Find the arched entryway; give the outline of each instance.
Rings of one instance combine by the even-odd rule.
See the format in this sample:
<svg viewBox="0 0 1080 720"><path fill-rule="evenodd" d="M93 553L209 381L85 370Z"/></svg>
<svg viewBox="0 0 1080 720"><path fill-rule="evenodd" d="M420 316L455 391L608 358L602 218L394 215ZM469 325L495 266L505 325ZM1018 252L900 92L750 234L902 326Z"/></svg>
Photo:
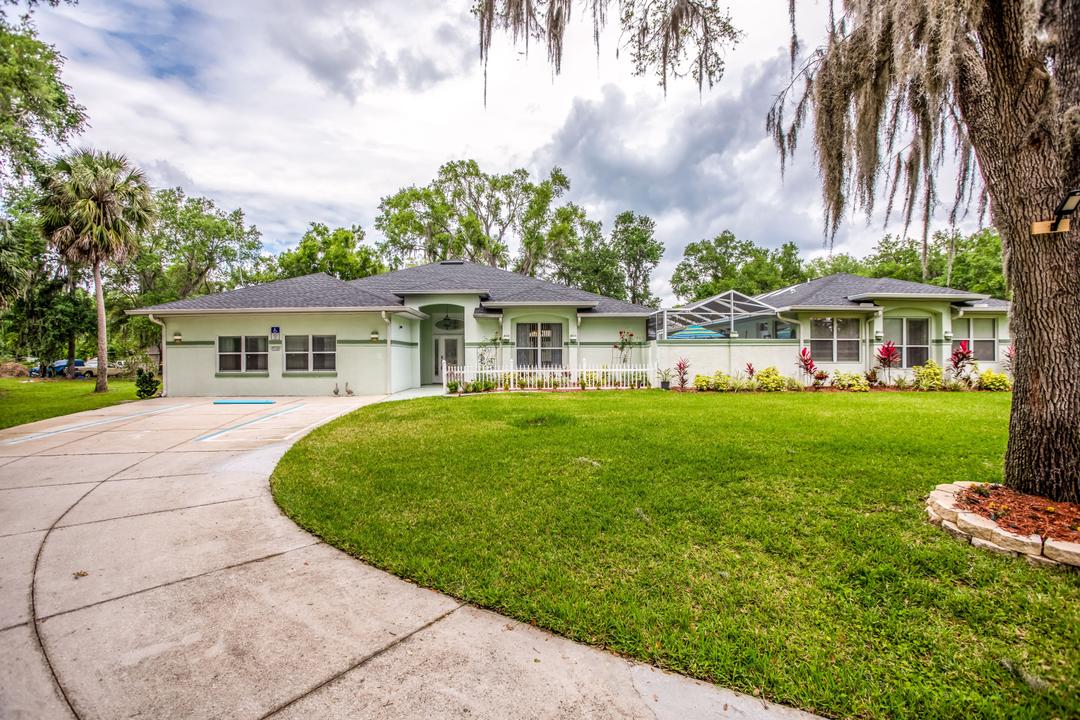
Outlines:
<svg viewBox="0 0 1080 720"><path fill-rule="evenodd" d="M464 364L465 309L462 305L439 303L419 307L419 309L430 317L422 322L420 338L421 370L421 380L423 384L442 383L442 365L459 365Z"/></svg>

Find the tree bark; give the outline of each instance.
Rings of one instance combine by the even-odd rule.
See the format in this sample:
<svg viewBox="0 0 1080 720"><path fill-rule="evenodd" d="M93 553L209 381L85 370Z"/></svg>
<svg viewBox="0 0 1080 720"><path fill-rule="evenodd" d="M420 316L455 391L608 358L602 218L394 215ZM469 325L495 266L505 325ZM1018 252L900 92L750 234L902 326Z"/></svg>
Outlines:
<svg viewBox="0 0 1080 720"><path fill-rule="evenodd" d="M1005 483L1018 491L1061 501L1080 502L1080 222L1068 233L1032 235L1031 222L1053 218L1053 211L1065 192L1070 159L1062 141L1061 77L1051 78L1035 49L1025 41L1026 4L1015 0L984 4L978 28L981 51L972 50L957 82L958 99L991 200L991 219L1002 235L1006 280L1013 295L1010 326L1014 349L1014 389L1004 472ZM1064 34L1077 28L1061 28Z"/></svg>
<svg viewBox="0 0 1080 720"><path fill-rule="evenodd" d="M101 261L96 261L93 266L93 271L97 316L97 354L98 364L95 378L96 382L95 393L107 392L108 388L107 326L107 322L101 273Z"/></svg>

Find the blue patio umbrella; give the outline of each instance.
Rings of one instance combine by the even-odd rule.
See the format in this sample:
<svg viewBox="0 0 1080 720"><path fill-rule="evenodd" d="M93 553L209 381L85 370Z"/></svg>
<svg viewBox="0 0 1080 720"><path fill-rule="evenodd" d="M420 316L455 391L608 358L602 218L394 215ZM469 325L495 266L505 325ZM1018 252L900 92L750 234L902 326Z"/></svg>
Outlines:
<svg viewBox="0 0 1080 720"><path fill-rule="evenodd" d="M721 339L726 337L724 334L711 330L705 328L700 325L691 325L668 335L668 339Z"/></svg>

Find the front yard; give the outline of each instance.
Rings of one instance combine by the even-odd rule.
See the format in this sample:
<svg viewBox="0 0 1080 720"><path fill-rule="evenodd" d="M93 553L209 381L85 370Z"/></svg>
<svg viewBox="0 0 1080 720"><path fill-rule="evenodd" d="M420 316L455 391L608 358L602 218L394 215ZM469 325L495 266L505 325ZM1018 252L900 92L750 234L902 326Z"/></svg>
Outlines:
<svg viewBox="0 0 1080 720"><path fill-rule="evenodd" d="M39 380L29 381L24 378L0 378L0 429L67 414L104 407L136 399L134 380L109 379L109 393L94 394L94 380Z"/></svg>
<svg viewBox="0 0 1080 720"><path fill-rule="evenodd" d="M1080 574L1041 569L957 543L924 520L922 497L938 483L957 480L1000 481L1010 399L1006 394L956 393L717 395L637 391L435 398L370 406L314 431L286 453L272 480L275 497L290 517L340 548L403 577L584 642L766 698L835 717L1075 717L1080 715Z"/></svg>

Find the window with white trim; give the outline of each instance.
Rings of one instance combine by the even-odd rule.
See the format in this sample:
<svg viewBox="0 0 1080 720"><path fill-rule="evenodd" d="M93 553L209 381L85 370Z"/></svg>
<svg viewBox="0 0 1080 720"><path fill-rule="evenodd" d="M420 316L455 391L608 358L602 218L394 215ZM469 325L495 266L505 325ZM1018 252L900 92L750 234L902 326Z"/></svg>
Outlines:
<svg viewBox="0 0 1080 720"><path fill-rule="evenodd" d="M884 340L893 342L901 353L902 361L902 367L909 368L924 365L930 358L930 318L884 318Z"/></svg>
<svg viewBox="0 0 1080 720"><path fill-rule="evenodd" d="M961 343L966 341L975 361L988 362L996 362L996 322L994 318L959 318L952 321L953 331L952 350L958 350Z"/></svg>
<svg viewBox="0 0 1080 720"><path fill-rule="evenodd" d="M336 335L286 335L284 343L285 353L285 372L336 371Z"/></svg>
<svg viewBox="0 0 1080 720"><path fill-rule="evenodd" d="M265 372L268 368L268 338L264 336L219 336L217 345L218 367L218 372L226 373Z"/></svg>
<svg viewBox="0 0 1080 720"><path fill-rule="evenodd" d="M531 366L554 367L561 367L563 363L563 327L561 323L517 323L516 362L519 367Z"/></svg>
<svg viewBox="0 0 1080 720"><path fill-rule="evenodd" d="M860 319L853 318L811 317L810 340L810 348L813 359L817 362L858 362L860 358Z"/></svg>

